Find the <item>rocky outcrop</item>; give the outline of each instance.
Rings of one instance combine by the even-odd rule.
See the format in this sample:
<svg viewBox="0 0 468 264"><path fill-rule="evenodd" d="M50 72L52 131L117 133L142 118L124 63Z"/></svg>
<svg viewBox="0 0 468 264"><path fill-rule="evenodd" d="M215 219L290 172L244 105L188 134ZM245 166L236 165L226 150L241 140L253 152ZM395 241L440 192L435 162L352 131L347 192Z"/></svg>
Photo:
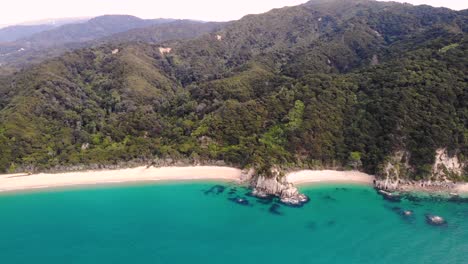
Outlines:
<svg viewBox="0 0 468 264"><path fill-rule="evenodd" d="M398 151L391 155L388 159L383 168L381 173L380 173L383 178L393 181L407 177L413 170L409 163L410 155L408 151Z"/></svg>
<svg viewBox="0 0 468 264"><path fill-rule="evenodd" d="M253 168L250 168L242 170L241 174L240 181L244 183L249 182L252 180L255 174L255 170Z"/></svg>
<svg viewBox="0 0 468 264"><path fill-rule="evenodd" d="M389 191L401 191L406 192L420 190L420 191L435 192L451 192L455 190L458 184L450 181L415 181L402 179L394 180L389 180L388 178L386 179L375 180L374 185L377 189Z"/></svg>
<svg viewBox="0 0 468 264"><path fill-rule="evenodd" d="M449 156L447 149L438 149L436 152L435 161L432 170L432 174L435 179L440 180L444 180L452 178L454 176L458 176L463 174L464 164L458 159L457 155Z"/></svg>
<svg viewBox="0 0 468 264"><path fill-rule="evenodd" d="M401 198L399 194L388 192L383 190L379 190L378 193L383 196L385 200L393 202L400 202L401 200Z"/></svg>
<svg viewBox="0 0 468 264"><path fill-rule="evenodd" d="M435 161L432 167L431 175L425 180L416 181L408 179L410 174L415 172L409 163L410 154L406 151L398 151L388 158L381 171L380 176L374 183L375 187L381 190L392 191L416 191L414 190L432 192L453 192L457 187L456 179L463 175L466 164L460 161L456 155L450 156L445 148L436 150Z"/></svg>
<svg viewBox="0 0 468 264"><path fill-rule="evenodd" d="M276 168L273 168L269 177L262 175L252 178L251 183L252 190L251 195L261 198L267 198L273 196L278 197L282 203L293 206L301 206L309 201L309 198L305 195L300 193L296 187L291 183L287 182L286 178L281 175L280 170Z"/></svg>

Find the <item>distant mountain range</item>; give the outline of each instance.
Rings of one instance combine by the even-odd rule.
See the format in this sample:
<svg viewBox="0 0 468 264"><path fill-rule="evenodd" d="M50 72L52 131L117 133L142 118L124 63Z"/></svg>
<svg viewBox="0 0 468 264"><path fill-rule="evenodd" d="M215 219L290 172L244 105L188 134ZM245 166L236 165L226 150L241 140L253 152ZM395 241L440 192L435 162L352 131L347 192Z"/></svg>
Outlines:
<svg viewBox="0 0 468 264"><path fill-rule="evenodd" d="M141 28L153 25L168 23L175 21L174 19L159 19L145 20L133 16L123 15L106 15L90 19L83 23L63 25L55 29L41 32L20 40L18 41L30 48L45 48L59 46L68 43L77 43L90 41L107 36L137 28Z"/></svg>
<svg viewBox="0 0 468 264"><path fill-rule="evenodd" d="M4 26L0 26L0 42L12 42L22 38L25 38L38 33L56 28L66 24L79 23L85 22L92 18L60 18L58 19L47 19L27 22L21 23L14 25Z"/></svg>
<svg viewBox="0 0 468 264"><path fill-rule="evenodd" d="M27 21L15 24L13 25L26 25L24 26L31 25L52 25L59 26L67 24L78 23L85 22L93 18L94 17L69 17L65 18L50 18L35 20Z"/></svg>
<svg viewBox="0 0 468 264"><path fill-rule="evenodd" d="M22 38L25 38L38 33L55 28L55 26L51 25L17 25L15 26L11 26L0 29L0 42L12 42Z"/></svg>
<svg viewBox="0 0 468 264"><path fill-rule="evenodd" d="M209 23L187 20L165 19L141 19L133 16L123 15L106 15L75 23L58 26L49 24L45 25L15 26L5 28L0 30L0 67L0 73L5 72L13 71L34 63L38 63L45 59L54 57L74 49L95 45L108 41L145 41L154 43L167 40L191 38L218 28L224 23ZM111 37L114 33L119 35Z"/></svg>

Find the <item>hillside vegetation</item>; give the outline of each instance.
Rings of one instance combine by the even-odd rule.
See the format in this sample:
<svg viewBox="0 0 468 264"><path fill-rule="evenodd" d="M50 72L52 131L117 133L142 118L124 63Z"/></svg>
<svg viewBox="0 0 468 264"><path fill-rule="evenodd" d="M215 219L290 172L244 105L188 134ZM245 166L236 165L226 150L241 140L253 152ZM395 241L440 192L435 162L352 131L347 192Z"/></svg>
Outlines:
<svg viewBox="0 0 468 264"><path fill-rule="evenodd" d="M91 164L113 164L123 161L162 158L205 160L222 160L241 167L252 166L265 173L272 166L315 168L355 168L380 175L384 163L396 152L403 150L410 153L408 162L413 169L406 176L413 179L429 178L437 149L444 148L464 163L468 156L467 17L467 12L421 6L373 1L313 1L300 6L276 9L264 14L247 16L214 32L190 40L168 41L162 44L113 42L97 47L77 50L0 80L0 172L30 169L47 169L62 165ZM160 48L171 48L162 53Z"/></svg>

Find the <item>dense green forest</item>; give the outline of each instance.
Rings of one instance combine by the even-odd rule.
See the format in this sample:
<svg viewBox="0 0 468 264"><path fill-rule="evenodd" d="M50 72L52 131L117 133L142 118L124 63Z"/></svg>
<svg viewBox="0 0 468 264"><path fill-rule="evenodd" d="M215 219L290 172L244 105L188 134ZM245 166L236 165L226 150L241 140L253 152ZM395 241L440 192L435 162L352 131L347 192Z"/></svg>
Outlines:
<svg viewBox="0 0 468 264"><path fill-rule="evenodd" d="M423 6L371 1L326 1L314 0L304 5L273 10L261 15L250 15L229 24L218 31L194 39L168 42L158 45L144 42L112 43L97 47L80 49L0 79L0 172L30 169L43 170L62 165L91 164L111 164L124 161L160 158L203 160L222 160L240 167L253 166L263 173L273 165L310 168L351 167L378 174L382 165L395 151L406 150L411 154L409 162L416 170L408 176L414 178L429 177L437 148L446 148L464 162L468 156L468 94L467 79L468 54L467 50L468 12ZM171 47L171 52L161 54L160 47Z"/></svg>

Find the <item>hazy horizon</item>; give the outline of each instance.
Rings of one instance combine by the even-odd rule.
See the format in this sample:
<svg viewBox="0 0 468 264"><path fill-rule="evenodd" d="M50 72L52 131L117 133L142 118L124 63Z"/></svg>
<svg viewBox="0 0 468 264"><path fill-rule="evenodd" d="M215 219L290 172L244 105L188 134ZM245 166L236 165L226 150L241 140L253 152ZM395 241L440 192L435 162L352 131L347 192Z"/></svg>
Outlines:
<svg viewBox="0 0 468 264"><path fill-rule="evenodd" d="M168 3L161 1L135 0L130 1L126 0L103 0L98 2L91 0L83 0L78 3L69 1L51 0L34 1L32 0L19 0L7 3L0 11L0 28L13 25L44 24L54 20L81 18L91 18L104 15L130 15L145 19L167 18L182 19L189 19L205 21L227 21L239 19L246 15L263 13L275 8L298 5L309 1L307 0L282 0L254 1L243 0L231 1L201 0L197 1L177 0L173 0ZM426 4L436 7L444 7L456 10L468 9L468 1L464 3L457 0L391 0L397 2L404 2L416 5ZM377 0L380 1L391 1L389 0ZM160 6L165 7L160 10ZM28 6L27 10L23 7ZM44 6L48 7L46 10Z"/></svg>

